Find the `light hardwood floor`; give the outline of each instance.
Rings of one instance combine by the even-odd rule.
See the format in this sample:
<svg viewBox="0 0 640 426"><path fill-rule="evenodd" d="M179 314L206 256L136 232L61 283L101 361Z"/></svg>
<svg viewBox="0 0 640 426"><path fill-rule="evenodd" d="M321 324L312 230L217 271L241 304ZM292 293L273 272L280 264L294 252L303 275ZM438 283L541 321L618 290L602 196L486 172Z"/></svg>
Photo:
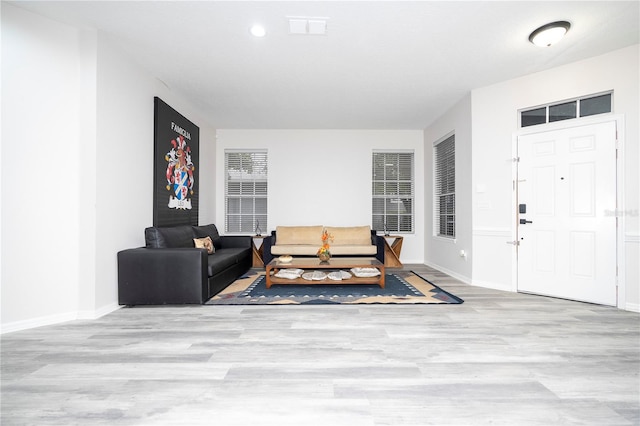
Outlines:
<svg viewBox="0 0 640 426"><path fill-rule="evenodd" d="M77 321L2 335L1 425L377 425L640 425L640 315L613 308L536 296L497 291L465 285L443 274L418 264L404 267L413 270L465 300L462 305L393 306L246 306L148 307L124 308L95 321Z"/></svg>

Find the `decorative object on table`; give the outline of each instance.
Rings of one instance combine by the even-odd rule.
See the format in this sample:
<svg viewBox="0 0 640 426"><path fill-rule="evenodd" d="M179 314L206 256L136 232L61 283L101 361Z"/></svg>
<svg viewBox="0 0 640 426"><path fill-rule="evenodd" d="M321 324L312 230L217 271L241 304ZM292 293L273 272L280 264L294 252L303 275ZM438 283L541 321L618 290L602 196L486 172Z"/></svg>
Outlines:
<svg viewBox="0 0 640 426"><path fill-rule="evenodd" d="M206 302L207 305L297 305L308 304L312 305L321 304L404 304L408 305L425 304L462 304L463 300L410 271L398 271L391 274L386 274L386 285L384 289L376 285L343 285L335 283L308 285L275 285L267 290L265 282L265 275L261 273L243 277Z"/></svg>
<svg viewBox="0 0 640 426"><path fill-rule="evenodd" d="M198 175L199 157L199 127L183 116L159 98L154 97L154 165L153 222L154 226L198 225L199 181Z"/></svg>
<svg viewBox="0 0 640 426"><path fill-rule="evenodd" d="M321 262L327 262L331 258L330 247L329 241L333 242L333 236L324 228L321 236L322 246L317 250L317 255Z"/></svg>
<svg viewBox="0 0 640 426"><path fill-rule="evenodd" d="M302 278L307 280L314 281L319 281L324 280L327 276L327 274L321 271L309 271L311 272L306 272L302 274Z"/></svg>
<svg viewBox="0 0 640 426"><path fill-rule="evenodd" d="M331 280L338 281L345 280L351 278L352 276L349 272L341 270L340 271L336 271L330 272L327 276L327 278Z"/></svg>
<svg viewBox="0 0 640 426"><path fill-rule="evenodd" d="M390 235L390 231L388 230L386 220L385 222L384 220L383 225L384 236L388 236Z"/></svg>
<svg viewBox="0 0 640 426"><path fill-rule="evenodd" d="M275 275L276 277L281 278L291 279L291 280L299 278L303 273L304 272L302 269L294 268L289 268L287 269L282 269L278 271Z"/></svg>
<svg viewBox="0 0 640 426"><path fill-rule="evenodd" d="M284 263L291 263L292 259L293 260L292 256L288 255L283 255L278 258L278 260L279 262Z"/></svg>
<svg viewBox="0 0 640 426"><path fill-rule="evenodd" d="M327 262L330 260L331 256L329 252L320 252L318 255L319 260L322 262Z"/></svg>
<svg viewBox="0 0 640 426"><path fill-rule="evenodd" d="M380 275L380 271L376 268L352 268L351 271L355 277L371 277L378 276Z"/></svg>
<svg viewBox="0 0 640 426"><path fill-rule="evenodd" d="M255 235L257 236L261 236L261 230L259 222L259 220L256 220Z"/></svg>

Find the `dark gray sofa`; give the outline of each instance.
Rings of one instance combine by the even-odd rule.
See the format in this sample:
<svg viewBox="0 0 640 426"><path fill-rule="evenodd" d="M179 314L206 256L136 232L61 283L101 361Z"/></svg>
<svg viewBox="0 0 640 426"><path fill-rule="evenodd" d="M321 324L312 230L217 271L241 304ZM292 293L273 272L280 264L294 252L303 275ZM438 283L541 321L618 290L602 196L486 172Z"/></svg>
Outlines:
<svg viewBox="0 0 640 426"><path fill-rule="evenodd" d="M117 254L118 266L118 300L121 305L202 304L248 271L252 265L252 241L250 236L220 236L214 224L203 226L182 225L173 227L151 227L145 229L146 246L121 251ZM206 249L195 248L193 238L211 237L215 250L214 254L208 254Z"/></svg>

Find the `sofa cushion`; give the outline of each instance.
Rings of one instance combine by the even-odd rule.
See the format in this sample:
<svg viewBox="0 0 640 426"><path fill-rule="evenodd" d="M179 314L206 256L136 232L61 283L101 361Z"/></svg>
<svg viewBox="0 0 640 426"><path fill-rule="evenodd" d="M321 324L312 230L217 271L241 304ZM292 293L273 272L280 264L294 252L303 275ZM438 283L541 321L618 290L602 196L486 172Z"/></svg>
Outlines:
<svg viewBox="0 0 640 426"><path fill-rule="evenodd" d="M215 248L217 249L221 248L221 240L216 225L210 224L211 225L197 226L193 226L193 238L201 238L210 237L212 241Z"/></svg>
<svg viewBox="0 0 640 426"><path fill-rule="evenodd" d="M352 245L330 246L330 252L332 256L357 256L368 255L375 256L377 252L377 246L371 244L367 245ZM307 256L316 256L319 246L315 245L278 245L271 246L271 254L276 255Z"/></svg>
<svg viewBox="0 0 640 426"><path fill-rule="evenodd" d="M276 226L276 245L284 244L285 245L296 245L300 244L317 245L318 249L322 243L321 239L323 228L321 224L316 226Z"/></svg>
<svg viewBox="0 0 640 426"><path fill-rule="evenodd" d="M368 245L335 245L331 246L330 250L331 256L343 256L362 255L366 255L375 256L377 253L377 246L370 244Z"/></svg>
<svg viewBox="0 0 640 426"><path fill-rule="evenodd" d="M271 247L271 253L274 255L309 256L316 255L320 245L314 245L292 244L276 244Z"/></svg>
<svg viewBox="0 0 640 426"><path fill-rule="evenodd" d="M190 225L179 225L181 226L169 227L150 227L145 229L145 237L146 247L153 248L185 248L194 247L192 228Z"/></svg>
<svg viewBox="0 0 640 426"><path fill-rule="evenodd" d="M353 227L326 227L327 232L333 237L333 241L330 241L331 247L340 246L368 245L372 245L371 230L369 226L357 226Z"/></svg>
<svg viewBox="0 0 640 426"><path fill-rule="evenodd" d="M209 236L202 238L195 238L193 239L195 247L198 248L202 248L206 249L208 254L211 254L215 253L215 249L212 241L211 239Z"/></svg>
<svg viewBox="0 0 640 426"><path fill-rule="evenodd" d="M214 254L208 256L208 266L207 271L209 278L240 262L247 256L247 252L251 253L251 248L225 248L217 250Z"/></svg>

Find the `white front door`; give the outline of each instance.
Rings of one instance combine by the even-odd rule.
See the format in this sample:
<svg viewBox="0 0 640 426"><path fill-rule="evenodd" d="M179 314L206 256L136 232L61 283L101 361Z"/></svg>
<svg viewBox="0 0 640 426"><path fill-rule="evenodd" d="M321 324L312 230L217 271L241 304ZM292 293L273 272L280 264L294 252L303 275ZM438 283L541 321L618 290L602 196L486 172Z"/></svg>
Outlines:
<svg viewBox="0 0 640 426"><path fill-rule="evenodd" d="M518 291L614 306L617 304L616 256L616 121L607 122L525 135L518 137L518 268L517 285Z"/></svg>

